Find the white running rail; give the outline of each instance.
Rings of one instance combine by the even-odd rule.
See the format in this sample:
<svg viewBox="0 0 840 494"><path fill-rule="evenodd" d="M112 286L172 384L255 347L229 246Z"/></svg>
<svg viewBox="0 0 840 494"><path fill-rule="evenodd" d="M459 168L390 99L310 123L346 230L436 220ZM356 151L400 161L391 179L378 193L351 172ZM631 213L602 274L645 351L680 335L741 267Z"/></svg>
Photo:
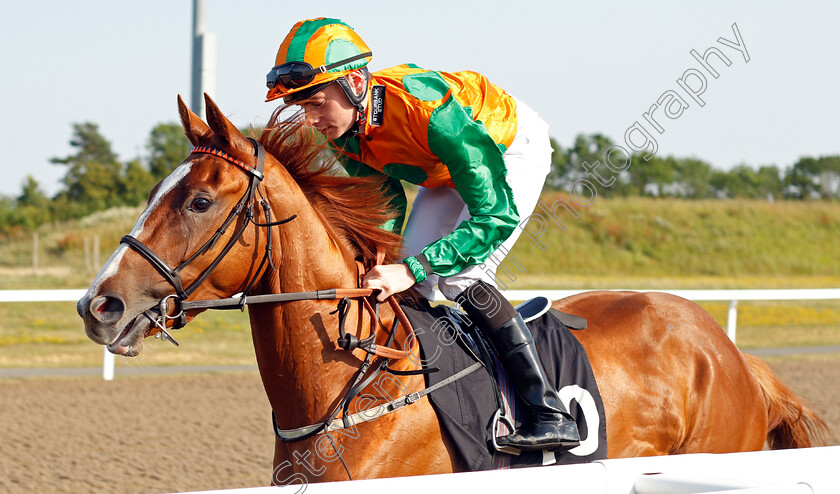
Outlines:
<svg viewBox="0 0 840 494"><path fill-rule="evenodd" d="M726 329L729 339L736 342L737 306L739 301L798 300L840 300L840 288L826 288L824 289L755 289L691 290L649 290L627 289L632 291L647 292L662 292L672 294L693 301L730 301ZM0 302L75 302L85 294L85 289L65 289L63 290L0 290ZM502 292L509 300L518 301L526 300L538 296L544 296L554 300L593 290L503 290ZM103 379L112 380L114 376L114 355L104 349L103 366ZM436 291L436 301L441 299L440 293Z"/></svg>

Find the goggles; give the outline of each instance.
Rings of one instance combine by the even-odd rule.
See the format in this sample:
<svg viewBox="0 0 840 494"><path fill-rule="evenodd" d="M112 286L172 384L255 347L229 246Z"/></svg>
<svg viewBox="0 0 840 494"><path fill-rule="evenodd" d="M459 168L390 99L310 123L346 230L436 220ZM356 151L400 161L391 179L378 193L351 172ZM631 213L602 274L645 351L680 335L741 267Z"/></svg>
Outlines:
<svg viewBox="0 0 840 494"><path fill-rule="evenodd" d="M316 68L307 62L297 61L288 62L280 65L274 66L266 76L266 84L268 89L272 89L279 85L288 90L292 90L300 88L307 85L312 82L317 74L323 73L351 62L365 58L372 55L372 52L366 52L354 56L328 65L322 65Z"/></svg>

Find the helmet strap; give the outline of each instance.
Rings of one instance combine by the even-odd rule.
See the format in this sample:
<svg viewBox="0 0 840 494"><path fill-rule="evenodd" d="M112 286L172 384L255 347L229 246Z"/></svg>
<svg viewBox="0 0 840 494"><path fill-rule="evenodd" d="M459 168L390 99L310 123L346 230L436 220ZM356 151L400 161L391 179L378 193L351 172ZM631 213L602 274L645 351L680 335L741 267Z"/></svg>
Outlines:
<svg viewBox="0 0 840 494"><path fill-rule="evenodd" d="M349 135L355 135L360 133L364 127L364 122L366 118L366 109L364 103L366 99L368 91L369 73L366 67L359 69L363 75L365 80L361 93L357 95L354 91L346 77L341 77L335 81L342 89L350 102L357 109L357 119L355 123L348 132Z"/></svg>
<svg viewBox="0 0 840 494"><path fill-rule="evenodd" d="M369 73L367 69L363 67L362 69L359 69L363 76L365 81L361 93L357 95L353 90L349 82L345 76L338 78L336 81L342 89L350 102L359 112L360 114L364 113L364 102L366 98L368 90Z"/></svg>

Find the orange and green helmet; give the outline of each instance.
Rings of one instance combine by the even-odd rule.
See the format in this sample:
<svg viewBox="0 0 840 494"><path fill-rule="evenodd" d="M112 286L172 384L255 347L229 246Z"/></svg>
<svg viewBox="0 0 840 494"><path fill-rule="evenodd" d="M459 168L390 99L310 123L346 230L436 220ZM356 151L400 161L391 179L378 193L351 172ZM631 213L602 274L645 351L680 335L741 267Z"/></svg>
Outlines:
<svg viewBox="0 0 840 494"><path fill-rule="evenodd" d="M286 101L307 97L326 85L354 71L365 67L372 57L372 52L351 26L340 20L328 18L317 18L301 21L295 24L279 47L274 66L266 76L268 90L266 102L285 97ZM289 98L293 93L295 97Z"/></svg>

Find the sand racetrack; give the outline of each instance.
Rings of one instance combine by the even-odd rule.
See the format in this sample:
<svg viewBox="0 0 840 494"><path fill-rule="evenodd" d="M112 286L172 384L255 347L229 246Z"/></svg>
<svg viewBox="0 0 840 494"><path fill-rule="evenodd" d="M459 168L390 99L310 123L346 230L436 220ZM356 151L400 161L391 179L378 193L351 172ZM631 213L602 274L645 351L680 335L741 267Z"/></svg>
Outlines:
<svg viewBox="0 0 840 494"><path fill-rule="evenodd" d="M23 493L61 492L158 493L267 485L270 480L274 439L272 433L269 407L257 372L244 373L121 377L109 383L96 378L8 379L0 382L0 492ZM809 402L831 426L830 445L840 445L840 359L812 361L775 361L771 364L782 380Z"/></svg>

